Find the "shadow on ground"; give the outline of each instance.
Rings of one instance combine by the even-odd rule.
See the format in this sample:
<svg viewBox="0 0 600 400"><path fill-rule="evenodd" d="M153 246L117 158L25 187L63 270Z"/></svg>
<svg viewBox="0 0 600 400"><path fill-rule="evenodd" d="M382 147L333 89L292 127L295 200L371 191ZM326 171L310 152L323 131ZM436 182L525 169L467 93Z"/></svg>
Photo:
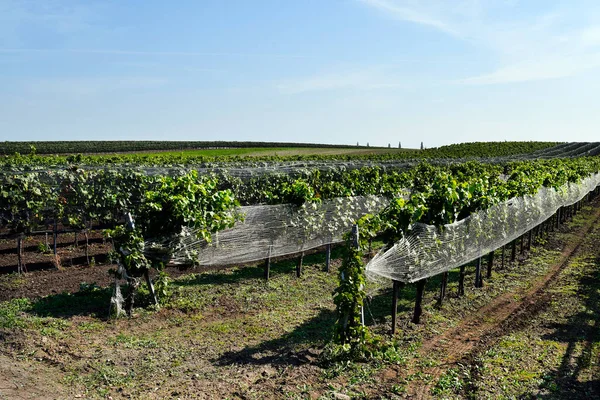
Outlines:
<svg viewBox="0 0 600 400"><path fill-rule="evenodd" d="M539 389L551 393L535 396L541 399L585 399L600 398L600 377L598 377L598 365L600 361L597 348L600 341L600 257L595 260L595 269L588 271L579 280L579 291L576 295L585 302L585 311L576 314L563 324L552 324L554 332L545 336L543 339L566 343L567 347L558 370L552 372ZM582 375L591 370L597 374L592 379L582 381ZM596 357L594 360L594 348L596 353Z"/></svg>
<svg viewBox="0 0 600 400"><path fill-rule="evenodd" d="M210 361L220 366L245 364L262 365L266 364L275 365L297 365L315 362L319 352L315 347L325 343L332 337L336 315L335 311L327 309L321 309L317 316L300 325L290 332L276 339L265 341L255 346L250 346L238 351L230 351L215 359ZM310 348L301 348L307 344Z"/></svg>

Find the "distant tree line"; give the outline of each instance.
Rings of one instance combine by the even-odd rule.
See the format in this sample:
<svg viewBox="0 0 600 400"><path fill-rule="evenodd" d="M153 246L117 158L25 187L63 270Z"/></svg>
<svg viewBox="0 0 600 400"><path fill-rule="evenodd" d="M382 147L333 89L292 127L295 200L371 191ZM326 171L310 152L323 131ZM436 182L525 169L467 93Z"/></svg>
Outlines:
<svg viewBox="0 0 600 400"><path fill-rule="evenodd" d="M0 142L0 154L11 155L15 153L28 154L35 152L39 154L97 153L148 151L155 151L168 150L173 151L182 150L205 149L244 148L346 148L351 146L345 145L310 143L255 142L251 141L44 141L12 142ZM368 145L359 147L369 147Z"/></svg>

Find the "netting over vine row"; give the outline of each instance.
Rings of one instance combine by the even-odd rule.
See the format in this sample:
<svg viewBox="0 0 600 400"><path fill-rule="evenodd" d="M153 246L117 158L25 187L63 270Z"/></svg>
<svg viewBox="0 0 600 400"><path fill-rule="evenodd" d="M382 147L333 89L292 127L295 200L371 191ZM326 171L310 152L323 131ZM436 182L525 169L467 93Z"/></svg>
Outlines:
<svg viewBox="0 0 600 400"><path fill-rule="evenodd" d="M550 188L541 188L536 195L516 198L495 205L486 210L478 212L458 222L438 227L419 223L413 225L411 234L400 240L387 250L383 250L370 261L366 268L367 276L374 281L383 278L409 283L437 275L477 259L513 241L548 219L561 207L572 205L582 199L600 184L600 174L595 174L576 184L568 184L557 190Z"/></svg>
<svg viewBox="0 0 600 400"><path fill-rule="evenodd" d="M244 221L236 224L233 228L214 233L211 244L197 237L193 231L185 231L178 241L171 244L177 249L172 260L175 263L193 263L199 265L225 265L258 261L271 257L277 257L297 253L325 245L341 242L344 234L348 232L357 219L368 213L378 213L390 203L388 198L374 196L356 196L358 197L337 198L316 203L306 203L299 207L291 204L250 206L240 207L239 211L244 217Z"/></svg>

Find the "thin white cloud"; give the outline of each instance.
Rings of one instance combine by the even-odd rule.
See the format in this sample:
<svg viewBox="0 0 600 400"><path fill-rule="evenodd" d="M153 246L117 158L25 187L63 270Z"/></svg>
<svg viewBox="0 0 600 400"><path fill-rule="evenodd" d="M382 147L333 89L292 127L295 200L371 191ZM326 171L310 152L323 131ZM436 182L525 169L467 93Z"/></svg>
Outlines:
<svg viewBox="0 0 600 400"><path fill-rule="evenodd" d="M22 34L25 28L35 27L49 30L59 35L67 35L83 31L92 27L95 20L99 14L99 10L104 6L102 2L74 2L58 0L46 0L42 1L30 0L0 0L0 46L21 46L26 40Z"/></svg>
<svg viewBox="0 0 600 400"><path fill-rule="evenodd" d="M348 70L337 72L326 72L307 77L290 80L276 84L276 88L281 92L287 94L294 94L318 91L345 90L349 89L356 90L370 90L387 89L405 87L406 83L401 79L396 76L386 67L370 67L360 69Z"/></svg>
<svg viewBox="0 0 600 400"><path fill-rule="evenodd" d="M593 58L590 57L582 60L576 58L544 59L519 63L502 67L490 73L459 80L455 83L473 85L488 85L534 81L565 78L600 66L600 57L597 56Z"/></svg>
<svg viewBox="0 0 600 400"><path fill-rule="evenodd" d="M207 56L230 57L261 57L284 58L305 58L307 56L290 54L262 53L247 53L225 52L207 52L185 51L144 51L130 50L108 49L51 49L29 48L0 48L0 53L32 53L63 54L67 53L82 54L100 54L120 56L179 56L186 57Z"/></svg>
<svg viewBox="0 0 600 400"><path fill-rule="evenodd" d="M445 22L430 15L417 8L386 0L358 0L369 6L389 14L394 18L405 21L428 26L453 35L459 36L459 32L450 26Z"/></svg>
<svg viewBox="0 0 600 400"><path fill-rule="evenodd" d="M496 59L497 66L490 71L453 81L453 83L476 85L499 84L561 78L577 75L591 69L600 67L600 21L593 21L593 15L600 15L600 4L588 3L583 7L573 3L562 7L549 2L546 9L522 7L517 1L496 2L487 0L459 0L455 1L437 0L357 0L360 2L400 20L419 24L436 29L441 32L457 39L466 41L473 46L491 54L490 59Z"/></svg>
<svg viewBox="0 0 600 400"><path fill-rule="evenodd" d="M303 55L280 53L252 53L220 51L214 52L194 51L144 50L130 49L74 48L76 34L83 34L97 36L109 36L122 27L114 26L114 22L110 19L113 4L102 0L81 2L76 0L0 0L0 53L27 54L37 53L41 54L58 55L71 53L76 54L94 54L120 56L211 57L286 58L292 59L307 58ZM37 29L43 31L48 30L62 39L53 41L62 44L62 48L33 48L31 43L23 33L32 31Z"/></svg>
<svg viewBox="0 0 600 400"><path fill-rule="evenodd" d="M46 94L76 96L91 96L110 92L139 89L155 89L165 86L168 82L166 78L156 77L120 76L114 77L90 78L72 78L50 79L44 79L29 81L26 85L26 90L32 94Z"/></svg>
<svg viewBox="0 0 600 400"><path fill-rule="evenodd" d="M595 47L600 46L600 24L595 26L591 26L581 31L580 38L582 45L586 47Z"/></svg>

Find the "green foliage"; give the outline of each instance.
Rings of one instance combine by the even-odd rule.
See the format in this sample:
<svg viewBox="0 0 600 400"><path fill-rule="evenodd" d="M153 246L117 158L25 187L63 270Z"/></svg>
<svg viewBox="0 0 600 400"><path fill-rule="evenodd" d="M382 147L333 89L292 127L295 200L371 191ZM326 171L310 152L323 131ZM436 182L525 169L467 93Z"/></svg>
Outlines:
<svg viewBox="0 0 600 400"><path fill-rule="evenodd" d="M135 219L145 238L170 238L181 233L182 227L198 228L200 234L205 240L210 241L212 233L231 227L240 217L236 212L236 208L239 204L230 189L219 190L216 179L211 177L199 177L197 171L192 171L185 175L177 177L159 177L151 189L147 191Z"/></svg>
<svg viewBox="0 0 600 400"><path fill-rule="evenodd" d="M169 286L172 280L165 271L159 271L158 275L154 278L153 282L156 294L158 296L159 300L168 299L172 294Z"/></svg>
<svg viewBox="0 0 600 400"><path fill-rule="evenodd" d="M115 249L109 255L110 259L119 263L124 267L129 275L139 277L150 268L151 264L144 254L144 247L145 249L144 239L139 230L129 230L124 226L118 226L113 229L109 229L104 231L105 237L114 241Z"/></svg>
<svg viewBox="0 0 600 400"><path fill-rule="evenodd" d="M33 155L37 153L44 154L89 153L145 151L168 150L178 150L212 148L221 148L225 149L236 148L305 148L345 148L349 146L339 145L300 143L254 142L232 141L39 141L35 142L4 142L0 150L0 154L12 154L16 152L23 154L28 153Z"/></svg>
<svg viewBox="0 0 600 400"><path fill-rule="evenodd" d="M81 284L80 282L79 294L87 294L102 291L102 288L97 285L96 282L90 283L82 282Z"/></svg>
<svg viewBox="0 0 600 400"><path fill-rule="evenodd" d="M210 242L213 233L232 226L241 217L236 211L238 204L230 190L218 190L216 179L211 177L200 177L195 170L184 175L175 177L166 176L145 180L145 193L138 203L133 203L129 205L135 221L134 226L125 227L121 225L105 231L106 238L112 239L115 249L109 256L124 267L129 276L139 277L147 273L151 267L160 270L172 255L173 249L160 243L169 243L182 233L184 227L195 228L198 235ZM169 280L165 274L159 274L157 281L157 297L166 298L169 294L167 289Z"/></svg>
<svg viewBox="0 0 600 400"><path fill-rule="evenodd" d="M545 186L558 189L568 182L576 182L600 170L600 158L581 158L565 160L547 160L507 163L503 166L470 162L443 167L422 163L413 170L414 175L410 186L411 194L405 198L395 198L391 200L389 206L376 215L366 215L357 222L361 237L360 249L353 248L350 242L346 242L347 252L341 270L340 285L333 295L338 309L338 318L334 340L343 346L357 347L364 346L368 334L356 326L363 299L364 270L362 262L363 252L369 240L380 235L388 247L409 233L416 222L438 226L441 230L445 224L450 224L465 218L477 211L484 210L497 203L516 197L535 194L541 188ZM503 179L502 174L509 175Z"/></svg>
<svg viewBox="0 0 600 400"><path fill-rule="evenodd" d="M0 225L8 226L13 233L29 233L37 224L40 219L43 219L48 204L53 204L55 199L50 195L49 186L41 182L37 173L28 173L24 174L11 174L4 177L0 191Z"/></svg>
<svg viewBox="0 0 600 400"><path fill-rule="evenodd" d="M46 244L42 242L40 242L37 247L39 252L42 253L47 254L45 253L50 253L52 250L49 245Z"/></svg>
<svg viewBox="0 0 600 400"><path fill-rule="evenodd" d="M24 327L25 324L21 317L21 313L30 310L32 305L28 299L15 299L10 301L0 303L0 328L7 328Z"/></svg>
<svg viewBox="0 0 600 400"><path fill-rule="evenodd" d="M358 249L354 247L352 235L348 234L346 237L346 244L341 267L338 274L340 285L334 292L334 303L336 304L338 317L336 323L336 328L334 336L334 341L344 346L343 351L360 351L366 345L368 338L368 330L361 324L360 315L360 311L364 301L366 294L364 290L365 280L363 272L364 267L361 256L362 252Z"/></svg>
<svg viewBox="0 0 600 400"><path fill-rule="evenodd" d="M220 155L210 156L205 154L197 155L180 151L192 149L227 149L231 150L250 148L347 148L349 146L316 144L253 142L162 142L140 141L131 142L125 141L70 141L68 142L5 142L0 150L0 154L8 155L0 163L7 166L24 165L65 165L80 164L95 165L118 164L132 164L153 166L158 165L190 165L208 162L231 162L240 160L234 153L226 153L234 156ZM257 161L282 161L365 160L454 159L497 157L505 157L528 153L553 147L557 143L549 142L487 142L483 143L465 143L422 150L387 151L381 154L345 155L270 156L252 157ZM176 150L172 153L89 155L83 155L80 153L99 153L153 151L155 150ZM55 154L51 156L28 155L23 157L19 154L30 154L30 144L37 148L36 154ZM374 149L368 146L361 146L365 149ZM63 157L56 154L70 154Z"/></svg>

